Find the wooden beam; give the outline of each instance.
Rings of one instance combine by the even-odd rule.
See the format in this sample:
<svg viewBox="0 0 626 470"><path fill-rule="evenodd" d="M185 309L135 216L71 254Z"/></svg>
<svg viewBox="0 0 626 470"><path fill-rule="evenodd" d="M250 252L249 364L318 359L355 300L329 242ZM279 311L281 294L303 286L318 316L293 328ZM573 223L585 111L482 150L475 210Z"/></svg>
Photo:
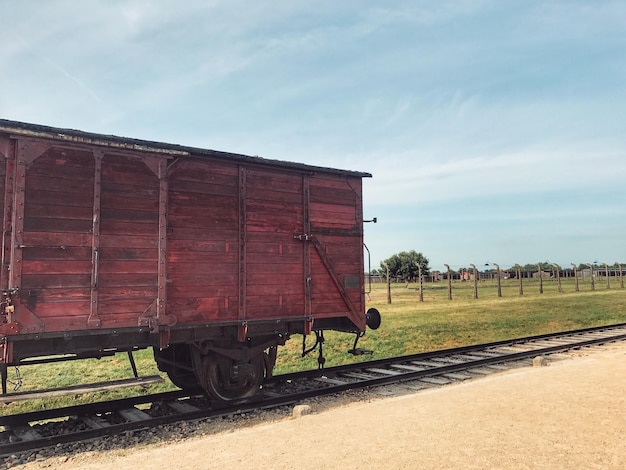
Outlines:
<svg viewBox="0 0 626 470"><path fill-rule="evenodd" d="M6 394L0 396L0 403L9 403L19 401L38 399L46 399L56 397L97 392L107 391L112 390L137 386L145 386L150 384L163 382L164 380L161 376L156 375L143 377L134 378L80 385L64 388L51 389L29 392L21 392Z"/></svg>

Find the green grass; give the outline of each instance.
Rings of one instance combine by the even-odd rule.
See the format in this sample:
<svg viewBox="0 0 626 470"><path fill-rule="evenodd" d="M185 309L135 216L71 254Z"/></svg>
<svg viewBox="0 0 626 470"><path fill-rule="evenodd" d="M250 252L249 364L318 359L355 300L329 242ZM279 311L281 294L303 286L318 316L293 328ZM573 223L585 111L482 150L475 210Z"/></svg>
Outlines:
<svg viewBox="0 0 626 470"><path fill-rule="evenodd" d="M325 332L324 353L328 366L520 337L622 322L626 322L626 289L620 288L619 280L612 280L611 289L606 289L606 281L596 280L596 290L591 292L589 282L580 282L580 291L576 293L573 280L566 279L561 281L563 292L559 294L555 281L543 280L544 294L539 294L538 280L524 280L524 296L518 295L518 283L514 280L502 280L502 297L498 297L494 281L483 281L479 284L478 299L473 299L473 282L454 282L452 290L452 301L447 299L447 282L424 285L424 302L420 302L416 285L392 284L392 304L387 304L386 284L376 284L368 297L367 308L374 307L381 312L383 320L380 330L369 331L359 342L360 347L373 350L373 355L355 357L347 353L354 341L354 336L333 332ZM22 391L133 377L126 354L120 354L108 358L21 367L20 372L23 378ZM0 415L120 397L136 393L137 388L101 393L96 393L45 401L19 402L0 406ZM279 351L276 374L317 367L317 351L302 359L302 336L295 336ZM151 350L134 353L140 375L162 374L156 369ZM148 386L143 393L175 389L166 379L166 383ZM14 369L10 369L9 380L15 380ZM313 336L307 338L307 348L313 344Z"/></svg>
<svg viewBox="0 0 626 470"><path fill-rule="evenodd" d="M76 385L131 378L133 374L126 352L113 356L97 359L87 359L56 363L31 365L20 367L19 372L22 379L22 386L20 392L52 388L58 388ZM141 387L126 388L105 392L98 392L69 396L59 397L43 400L19 401L6 405L0 404L0 416L30 411L40 410L119 398L140 393L146 394L175 389L164 374L157 370L153 357L152 350L142 350L134 353L135 360L139 376L161 375L165 378L165 382ZM17 379L15 368L9 368L9 381L16 383ZM12 384L8 383L8 391L12 392Z"/></svg>
<svg viewBox="0 0 626 470"><path fill-rule="evenodd" d="M387 304L386 285L374 285L366 307L376 307L382 314L383 322L379 330L368 332L358 346L376 351L374 355L354 358L345 352L352 347L353 337L330 332L326 334L325 355L329 366L362 360L373 359L489 342L525 336L617 323L626 322L626 289L621 289L618 281L607 291L605 282L596 281L596 290L591 292L589 283L579 283L580 292L576 292L573 279L562 280L562 293L558 292L556 281L543 279L544 294L539 294L539 281L524 279L524 296L519 296L519 286L517 280L502 280L502 297L498 297L495 282L481 281L478 288L478 299L473 298L473 282L455 282L452 288L452 300L448 300L447 282L424 285L424 302L420 302L416 284L391 284L392 304ZM292 341L280 352L277 373L297 369L301 343ZM315 353L301 361L309 367L317 367Z"/></svg>

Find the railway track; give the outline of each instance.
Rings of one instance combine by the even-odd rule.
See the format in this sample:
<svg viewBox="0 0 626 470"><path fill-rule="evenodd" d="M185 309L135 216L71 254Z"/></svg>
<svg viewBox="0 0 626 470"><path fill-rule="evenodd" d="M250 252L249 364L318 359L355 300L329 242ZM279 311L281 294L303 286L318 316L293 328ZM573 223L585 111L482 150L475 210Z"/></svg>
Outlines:
<svg viewBox="0 0 626 470"><path fill-rule="evenodd" d="M247 401L227 405L212 403L204 396L178 391L0 417L0 456L8 455L84 441L150 429L166 424L247 413L256 411L293 405L314 397L335 394L346 391L399 383L408 389L415 390L473 378L527 363L532 358L605 343L626 340L626 323L601 327L544 335L392 358L276 376L266 382L258 395Z"/></svg>

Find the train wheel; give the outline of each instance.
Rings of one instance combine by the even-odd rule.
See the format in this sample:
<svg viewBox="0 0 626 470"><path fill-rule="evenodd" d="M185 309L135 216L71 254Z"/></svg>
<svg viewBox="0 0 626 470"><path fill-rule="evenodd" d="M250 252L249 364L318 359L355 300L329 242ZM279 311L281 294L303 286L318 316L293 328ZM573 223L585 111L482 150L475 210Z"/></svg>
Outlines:
<svg viewBox="0 0 626 470"><path fill-rule="evenodd" d="M202 389L195 375L192 371L185 370L178 368L166 369L166 373L173 384L185 391L192 392L201 391Z"/></svg>
<svg viewBox="0 0 626 470"><path fill-rule="evenodd" d="M204 388L209 395L213 398L225 402L240 399L247 398L255 394L259 389L264 379L265 373L265 362L262 354L254 357L247 363L239 362L225 356L215 353L210 353L203 358L203 364L205 380Z"/></svg>
<svg viewBox="0 0 626 470"><path fill-rule="evenodd" d="M159 369L166 373L173 384L186 391L193 392L201 391L202 388L193 370L193 364L190 346L186 344L173 344L166 349L156 352L155 355Z"/></svg>

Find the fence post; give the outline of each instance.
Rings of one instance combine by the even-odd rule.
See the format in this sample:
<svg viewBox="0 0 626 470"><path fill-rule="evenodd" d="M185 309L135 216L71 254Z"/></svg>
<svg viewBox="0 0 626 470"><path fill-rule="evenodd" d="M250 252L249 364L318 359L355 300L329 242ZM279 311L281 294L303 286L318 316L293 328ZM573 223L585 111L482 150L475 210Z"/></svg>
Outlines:
<svg viewBox="0 0 626 470"><path fill-rule="evenodd" d="M610 282L609 271L607 263L604 263L607 280L607 289L610 289Z"/></svg>
<svg viewBox="0 0 626 470"><path fill-rule="evenodd" d="M423 296L423 281L422 268L419 262L414 262L417 266L418 270L419 282L419 301L422 302L424 301Z"/></svg>
<svg viewBox="0 0 626 470"><path fill-rule="evenodd" d="M452 300L451 278L451 274L449 265L444 263L444 266L446 266L447 270L448 291L448 300Z"/></svg>
<svg viewBox="0 0 626 470"><path fill-rule="evenodd" d="M476 267L475 264L471 264L469 265L473 268L474 276L474 299L478 299L478 272Z"/></svg>
<svg viewBox="0 0 626 470"><path fill-rule="evenodd" d="M573 269L575 281L575 291L578 292L579 292L579 285L577 273L577 268L576 264L572 263L571 264L573 268Z"/></svg>
<svg viewBox="0 0 626 470"><path fill-rule="evenodd" d="M622 265L620 264L618 264L620 276L620 286L623 290L624 286L624 283L622 269Z"/></svg>
<svg viewBox="0 0 626 470"><path fill-rule="evenodd" d="M392 302L391 293L391 289L390 272L389 267L387 263L383 262L384 265L386 269L387 289L387 304L391 304Z"/></svg>
<svg viewBox="0 0 626 470"><path fill-rule="evenodd" d="M496 267L497 285L497 295L498 297L502 297L501 283L500 268L499 264L495 263L490 263L492 264ZM489 266L489 263L485 264Z"/></svg>
<svg viewBox="0 0 626 470"><path fill-rule="evenodd" d="M542 273L541 264L539 263L537 264L539 279L539 293L542 294L543 294L543 285L542 280L543 276Z"/></svg>
<svg viewBox="0 0 626 470"><path fill-rule="evenodd" d="M523 283L522 279L521 268L519 264L515 264L516 270L516 276L518 277L519 283L519 295L522 296L523 296Z"/></svg>
<svg viewBox="0 0 626 470"><path fill-rule="evenodd" d="M553 266L555 267L556 271L557 284L558 292L561 293L563 292L561 284L560 275L560 267L558 264L554 263Z"/></svg>
<svg viewBox="0 0 626 470"><path fill-rule="evenodd" d="M593 264L588 264L589 268L590 266L591 280L591 290L594 291L595 289L594 273L593 268Z"/></svg>

